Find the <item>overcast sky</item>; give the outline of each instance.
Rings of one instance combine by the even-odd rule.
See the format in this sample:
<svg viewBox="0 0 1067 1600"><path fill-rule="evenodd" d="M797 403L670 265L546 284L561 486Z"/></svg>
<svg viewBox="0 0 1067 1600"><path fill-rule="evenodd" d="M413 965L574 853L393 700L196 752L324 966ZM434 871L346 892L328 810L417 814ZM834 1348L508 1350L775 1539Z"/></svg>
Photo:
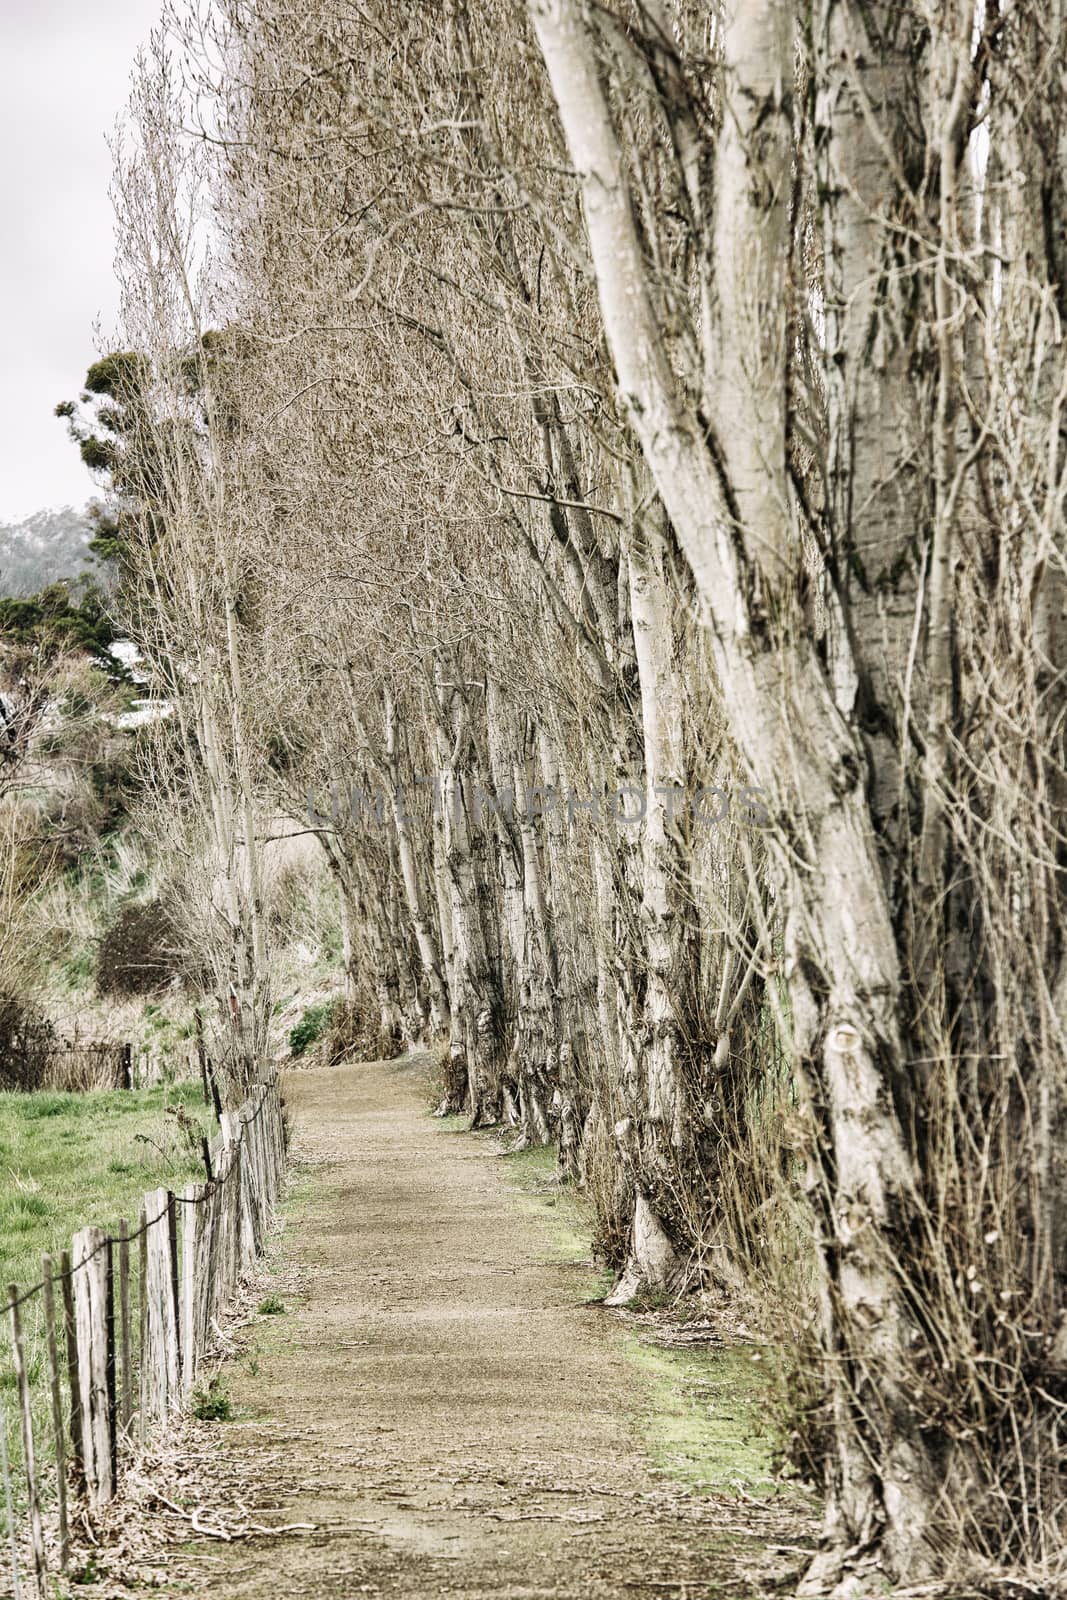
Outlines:
<svg viewBox="0 0 1067 1600"><path fill-rule="evenodd" d="M136 51L158 19L161 0L107 0L95 6L83 0L0 0L0 58L4 68L0 112L0 163L2 379L0 391L0 522L13 522L43 507L84 504L95 488L53 407L59 400L78 397L87 367L97 357L93 325L99 318L106 342L118 312L112 278L113 234L109 201L110 157L105 142L126 99L128 74Z"/></svg>

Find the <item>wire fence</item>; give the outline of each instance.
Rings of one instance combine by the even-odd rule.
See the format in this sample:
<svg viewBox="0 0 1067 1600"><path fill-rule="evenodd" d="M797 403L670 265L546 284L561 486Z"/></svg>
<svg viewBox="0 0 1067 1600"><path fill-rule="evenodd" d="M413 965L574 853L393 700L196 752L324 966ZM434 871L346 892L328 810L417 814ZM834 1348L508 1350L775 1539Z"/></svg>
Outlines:
<svg viewBox="0 0 1067 1600"><path fill-rule="evenodd" d="M139 1066L131 1044L126 1042L69 1039L45 1033L32 1037L9 1032L0 1048L0 1091L38 1091L82 1092L105 1089L130 1089L136 1086Z"/></svg>
<svg viewBox="0 0 1067 1600"><path fill-rule="evenodd" d="M68 1041L60 1039L51 1045L46 1054L39 1088L71 1092L82 1092L101 1089L132 1089L134 1085L133 1051L130 1043Z"/></svg>
<svg viewBox="0 0 1067 1600"><path fill-rule="evenodd" d="M0 1461L8 1583L0 1591L14 1600L44 1600L51 1576L69 1569L71 1520L75 1509L91 1514L110 1502L119 1490L122 1470L149 1436L166 1430L193 1391L204 1355L264 1243L273 1219L284 1170L285 1146L281 1100L275 1071L269 1067L237 1112L220 1112L218 1137L204 1149L208 1181L187 1185L179 1194L160 1187L144 1195L136 1228L122 1218L112 1232L89 1226L78 1231L58 1262L44 1255L41 1280L30 1287L6 1286L11 1363L0 1366Z"/></svg>

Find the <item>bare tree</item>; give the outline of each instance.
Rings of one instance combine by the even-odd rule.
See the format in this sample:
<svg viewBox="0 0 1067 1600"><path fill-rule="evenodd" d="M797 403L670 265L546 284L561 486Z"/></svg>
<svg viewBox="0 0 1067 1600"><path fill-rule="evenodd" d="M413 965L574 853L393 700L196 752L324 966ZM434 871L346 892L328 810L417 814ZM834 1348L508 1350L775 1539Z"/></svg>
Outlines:
<svg viewBox="0 0 1067 1600"><path fill-rule="evenodd" d="M826 1488L825 1540L805 1586L818 1595L1006 1559L1051 1564L1062 1543L1067 977L1064 931L1063 149L1060 8L740 2L711 12L682 0L451 0L439 9L261 1L181 24L199 141L180 138L162 61L142 80L138 152L121 168L130 342L148 360L144 435L131 452L161 491L144 528L137 586L145 634L179 692L184 770L170 775L190 818L209 819L223 941L243 1036L258 1048L269 987L256 829L309 796L342 906L346 992L375 1013L383 1046L432 1036L447 1056L442 1107L512 1130L516 1144L559 1138L562 1171L588 1184L616 1300L711 1281L760 1305L791 1351L806 1410L802 1457ZM189 265L208 192L215 253L195 290ZM770 1206L790 1223L767 1238Z"/></svg>

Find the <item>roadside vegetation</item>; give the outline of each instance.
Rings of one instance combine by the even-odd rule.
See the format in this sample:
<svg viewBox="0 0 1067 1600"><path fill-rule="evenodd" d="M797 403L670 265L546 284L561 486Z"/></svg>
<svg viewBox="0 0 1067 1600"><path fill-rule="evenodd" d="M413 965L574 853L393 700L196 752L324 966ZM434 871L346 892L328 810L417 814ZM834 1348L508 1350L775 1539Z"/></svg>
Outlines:
<svg viewBox="0 0 1067 1600"><path fill-rule="evenodd" d="M202 1134L215 1135L213 1116L203 1104L200 1082L165 1083L143 1090L80 1093L0 1093L0 1254L5 1282L39 1282L41 1254L69 1248L72 1232L89 1224L108 1226L124 1215L135 1228L142 1192L160 1185L175 1189L204 1175L200 1144Z"/></svg>
<svg viewBox="0 0 1067 1600"><path fill-rule="evenodd" d="M43 1253L49 1253L58 1276L62 1250L69 1250L75 1231L94 1224L110 1231L123 1216L132 1231L137 1229L143 1193L158 1186L176 1190L204 1177L200 1140L215 1133L212 1117L203 1104L200 1084L167 1082L144 1090L77 1093L30 1092L0 1093L0 1258L5 1304L7 1286L13 1282L21 1292L41 1282ZM36 1436L47 1448L52 1436L42 1299L38 1294L23 1305L22 1320ZM11 1459L19 1460L17 1394L12 1358L10 1318L0 1316L0 1391ZM135 1245L130 1252L131 1279L136 1286L140 1254Z"/></svg>

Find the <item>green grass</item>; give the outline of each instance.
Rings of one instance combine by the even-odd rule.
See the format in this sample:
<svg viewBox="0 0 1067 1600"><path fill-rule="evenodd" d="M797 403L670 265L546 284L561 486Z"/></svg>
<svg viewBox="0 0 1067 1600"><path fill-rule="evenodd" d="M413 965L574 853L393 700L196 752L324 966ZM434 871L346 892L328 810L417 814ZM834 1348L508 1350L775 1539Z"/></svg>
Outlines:
<svg viewBox="0 0 1067 1600"><path fill-rule="evenodd" d="M86 943L80 946L76 946L59 962L59 970L67 987L72 990L89 989L93 984L95 975L96 961L95 944Z"/></svg>
<svg viewBox="0 0 1067 1600"><path fill-rule="evenodd" d="M40 1281L42 1253L69 1248L73 1233L89 1223L109 1228L123 1214L135 1227L143 1191L162 1185L174 1188L204 1176L198 1148L199 1133L214 1134L214 1122L203 1103L200 1084L181 1084L136 1091L108 1091L74 1094L44 1092L33 1094L0 1093L0 1258L3 1286L12 1281L24 1285ZM178 1108L196 1130L197 1144L193 1145L170 1108Z"/></svg>
<svg viewBox="0 0 1067 1600"><path fill-rule="evenodd" d="M73 1234L87 1224L110 1229L124 1215L135 1230L144 1191L161 1186L177 1189L204 1176L199 1149L200 1133L214 1134L214 1121L202 1102L200 1084L181 1084L136 1091L106 1091L77 1094L43 1092L32 1094L0 1093L0 1289L14 1281L22 1290L40 1282L42 1253L51 1253L57 1273L61 1251L70 1247ZM41 1296L36 1294L21 1309L31 1387L38 1457L46 1466L52 1455L50 1402L47 1398ZM0 1393L6 1417L8 1444L17 1475L22 1460L16 1422L16 1390L10 1343L10 1318L0 1316ZM139 1251L130 1250L135 1294Z"/></svg>

